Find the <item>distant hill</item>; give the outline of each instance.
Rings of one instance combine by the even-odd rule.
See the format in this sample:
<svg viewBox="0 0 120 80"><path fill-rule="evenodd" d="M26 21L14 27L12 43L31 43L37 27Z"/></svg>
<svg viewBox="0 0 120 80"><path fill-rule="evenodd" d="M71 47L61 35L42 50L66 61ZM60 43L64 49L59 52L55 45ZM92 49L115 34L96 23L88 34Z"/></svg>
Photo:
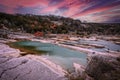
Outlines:
<svg viewBox="0 0 120 80"><path fill-rule="evenodd" d="M64 17L51 15L47 16L34 15L28 14L24 15L20 14L11 15L11 14L0 13L0 28L4 28L4 27L14 31L24 31L30 33L34 33L38 31L46 33L54 33L58 34L62 33L66 34L70 34L87 35L91 34L106 35L120 35L120 23L83 23L79 20L75 20L70 18L66 18Z"/></svg>

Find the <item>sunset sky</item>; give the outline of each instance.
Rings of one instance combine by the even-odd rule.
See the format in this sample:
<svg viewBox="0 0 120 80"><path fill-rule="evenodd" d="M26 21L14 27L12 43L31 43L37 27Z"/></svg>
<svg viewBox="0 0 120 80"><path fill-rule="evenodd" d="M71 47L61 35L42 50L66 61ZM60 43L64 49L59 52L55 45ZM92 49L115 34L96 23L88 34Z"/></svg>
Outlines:
<svg viewBox="0 0 120 80"><path fill-rule="evenodd" d="M4 12L12 14L18 13L23 14L28 14L45 15L49 15L49 14L61 16L74 18L75 19L80 19L81 21L94 22L120 22L120 0L0 0L0 12Z"/></svg>

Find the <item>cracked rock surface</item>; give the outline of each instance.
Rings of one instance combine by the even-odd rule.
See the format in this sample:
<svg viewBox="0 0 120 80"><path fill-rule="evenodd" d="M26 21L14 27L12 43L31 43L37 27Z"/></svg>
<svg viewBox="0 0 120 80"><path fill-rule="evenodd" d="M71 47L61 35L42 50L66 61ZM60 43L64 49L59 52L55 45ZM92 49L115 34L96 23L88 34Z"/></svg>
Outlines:
<svg viewBox="0 0 120 80"><path fill-rule="evenodd" d="M44 65L39 61L33 60L25 56L20 56L19 51L15 49L11 48L8 46L4 44L1 44L0 42L0 80L66 80L66 78L63 78L65 77L58 75L60 74L57 74L51 70L46 66Z"/></svg>
<svg viewBox="0 0 120 80"><path fill-rule="evenodd" d="M118 56L114 57L116 56L109 56L101 55L97 55L91 56L91 59L88 64L86 68L86 73L95 80L120 80L120 55L118 54L119 55L115 54Z"/></svg>

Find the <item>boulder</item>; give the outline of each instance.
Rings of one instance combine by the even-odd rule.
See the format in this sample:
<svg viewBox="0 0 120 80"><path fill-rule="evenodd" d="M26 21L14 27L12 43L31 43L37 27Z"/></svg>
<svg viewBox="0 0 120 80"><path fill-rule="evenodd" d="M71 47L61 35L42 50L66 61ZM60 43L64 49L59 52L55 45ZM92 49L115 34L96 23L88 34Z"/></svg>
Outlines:
<svg viewBox="0 0 120 80"><path fill-rule="evenodd" d="M85 70L85 71L87 74L87 75L91 77L95 80L120 80L120 56L115 57L117 56L109 56L100 54L98 55L91 56L90 61L87 62L89 62Z"/></svg>

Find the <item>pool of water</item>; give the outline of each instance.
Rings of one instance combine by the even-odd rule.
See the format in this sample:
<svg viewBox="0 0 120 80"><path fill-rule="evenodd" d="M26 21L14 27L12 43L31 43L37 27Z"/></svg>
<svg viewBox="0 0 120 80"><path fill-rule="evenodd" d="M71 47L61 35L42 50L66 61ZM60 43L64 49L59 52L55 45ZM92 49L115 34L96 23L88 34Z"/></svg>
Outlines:
<svg viewBox="0 0 120 80"><path fill-rule="evenodd" d="M57 64L63 67L63 68L69 70L67 69L72 70L73 68L73 64L74 62L80 64L81 64L85 66L87 62L86 57L87 59L87 54L77 51L66 48L56 45L48 43L44 43L32 41L20 41L22 42L18 42L12 43L16 46L20 46L18 47L29 49L29 50L33 50L33 49L37 51L39 51L38 54L40 53L40 55L45 57ZM40 51L44 52L44 54L41 54ZM28 47L30 48L27 48Z"/></svg>
<svg viewBox="0 0 120 80"><path fill-rule="evenodd" d="M96 40L98 41L92 40L86 40L82 39L77 41L71 42L72 41L64 42L62 43L64 44L74 46L75 44L80 45L89 44L93 45L91 44L96 44L104 46L104 48L98 48L92 47L88 49L90 49L101 52L106 52L108 49L114 51L120 51L120 45L114 43L110 41L102 40Z"/></svg>
<svg viewBox="0 0 120 80"><path fill-rule="evenodd" d="M120 51L120 45L118 45L112 42L103 40L91 41L93 40L80 40L79 39L78 44L96 44L105 46L105 48L91 48L91 49L102 52L106 52L107 49L114 51Z"/></svg>

